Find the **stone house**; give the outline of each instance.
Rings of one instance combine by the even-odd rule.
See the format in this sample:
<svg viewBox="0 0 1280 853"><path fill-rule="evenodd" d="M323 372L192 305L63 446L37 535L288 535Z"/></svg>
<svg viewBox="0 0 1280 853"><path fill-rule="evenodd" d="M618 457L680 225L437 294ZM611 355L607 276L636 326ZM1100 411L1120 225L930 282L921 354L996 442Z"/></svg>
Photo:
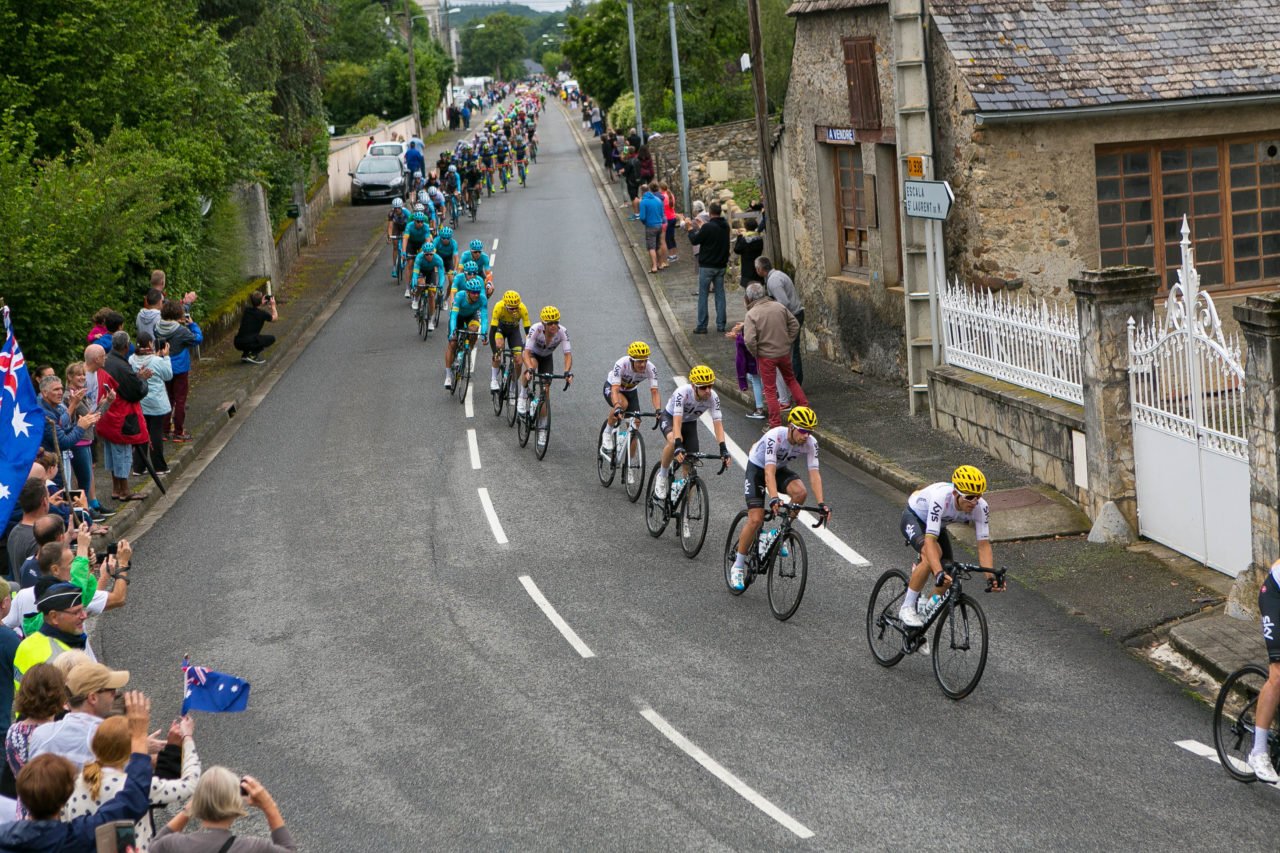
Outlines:
<svg viewBox="0 0 1280 853"><path fill-rule="evenodd" d="M1178 228L1188 213L1201 276L1225 315L1248 294L1280 286L1280 2L1266 0L796 0L787 13L797 18L791 77L784 108L784 129L775 155L784 256L793 263L806 300L808 344L827 357L873 375L905 379L911 266L903 260L923 250L906 239L900 195L909 155L922 154L929 173L953 186L957 202L944 228L946 273L987 288L1022 288L1038 297L1071 300L1067 280L1081 270L1128 264L1152 267L1166 287L1179 263ZM902 86L910 51L922 49L927 84L914 94ZM923 111L931 128L923 145L906 143L903 126ZM915 15L918 44L901 23Z"/></svg>

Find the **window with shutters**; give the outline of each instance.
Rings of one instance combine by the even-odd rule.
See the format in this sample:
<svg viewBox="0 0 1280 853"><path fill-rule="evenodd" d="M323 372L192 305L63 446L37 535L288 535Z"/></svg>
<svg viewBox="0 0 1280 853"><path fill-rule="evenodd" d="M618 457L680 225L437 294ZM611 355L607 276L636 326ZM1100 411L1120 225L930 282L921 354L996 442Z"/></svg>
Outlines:
<svg viewBox="0 0 1280 853"><path fill-rule="evenodd" d="M868 249L868 231L873 224L862 160L862 146L832 146L834 151L841 266L845 271L865 273L869 266Z"/></svg>
<svg viewBox="0 0 1280 853"><path fill-rule="evenodd" d="M850 124L854 129L873 130L881 129L881 105L876 66L875 39L870 37L843 38L842 44L850 110Z"/></svg>

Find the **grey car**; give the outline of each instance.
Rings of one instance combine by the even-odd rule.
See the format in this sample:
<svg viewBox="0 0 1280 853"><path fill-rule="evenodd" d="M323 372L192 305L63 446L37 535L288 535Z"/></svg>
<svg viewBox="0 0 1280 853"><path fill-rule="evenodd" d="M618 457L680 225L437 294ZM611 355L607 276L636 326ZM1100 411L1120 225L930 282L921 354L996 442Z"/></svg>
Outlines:
<svg viewBox="0 0 1280 853"><path fill-rule="evenodd" d="M366 201L387 200L403 194L407 177L404 165L397 157L379 156L366 156L360 162L354 172L349 173L351 177L351 201L353 205Z"/></svg>

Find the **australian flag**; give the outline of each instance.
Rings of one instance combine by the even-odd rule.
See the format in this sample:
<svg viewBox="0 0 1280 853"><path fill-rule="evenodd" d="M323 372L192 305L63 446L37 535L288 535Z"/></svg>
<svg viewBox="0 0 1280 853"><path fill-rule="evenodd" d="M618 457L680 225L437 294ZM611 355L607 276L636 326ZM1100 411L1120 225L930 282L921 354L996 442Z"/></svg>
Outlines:
<svg viewBox="0 0 1280 853"><path fill-rule="evenodd" d="M238 712L246 710L250 691L250 684L243 679L190 664L188 660L184 659L185 687L181 713L185 715L190 711L219 712Z"/></svg>
<svg viewBox="0 0 1280 853"><path fill-rule="evenodd" d="M9 307L0 307L3 317L5 340L0 355L0 457L0 525L7 521L16 502L18 494L27 479L40 446L44 428L44 417L21 351L11 329Z"/></svg>

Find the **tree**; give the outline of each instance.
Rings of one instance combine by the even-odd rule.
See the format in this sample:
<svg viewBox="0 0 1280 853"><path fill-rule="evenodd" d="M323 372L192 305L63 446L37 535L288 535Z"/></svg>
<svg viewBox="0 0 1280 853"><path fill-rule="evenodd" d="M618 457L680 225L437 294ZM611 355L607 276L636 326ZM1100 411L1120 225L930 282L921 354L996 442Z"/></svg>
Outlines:
<svg viewBox="0 0 1280 853"><path fill-rule="evenodd" d="M472 76L518 77L523 75L522 59L527 55L528 47L523 30L526 23L515 16L504 13L495 13L464 29L461 34L462 74Z"/></svg>
<svg viewBox="0 0 1280 853"><path fill-rule="evenodd" d="M569 66L566 57L561 53L554 51L546 51L541 56L540 61L545 73L549 75L554 75L559 71L564 70L568 70Z"/></svg>
<svg viewBox="0 0 1280 853"><path fill-rule="evenodd" d="M588 8L583 16L570 15L566 28L568 34L563 46L563 50L583 91L602 105L612 104L629 85L630 78L627 54L627 32L625 6L618 0L602 0Z"/></svg>

